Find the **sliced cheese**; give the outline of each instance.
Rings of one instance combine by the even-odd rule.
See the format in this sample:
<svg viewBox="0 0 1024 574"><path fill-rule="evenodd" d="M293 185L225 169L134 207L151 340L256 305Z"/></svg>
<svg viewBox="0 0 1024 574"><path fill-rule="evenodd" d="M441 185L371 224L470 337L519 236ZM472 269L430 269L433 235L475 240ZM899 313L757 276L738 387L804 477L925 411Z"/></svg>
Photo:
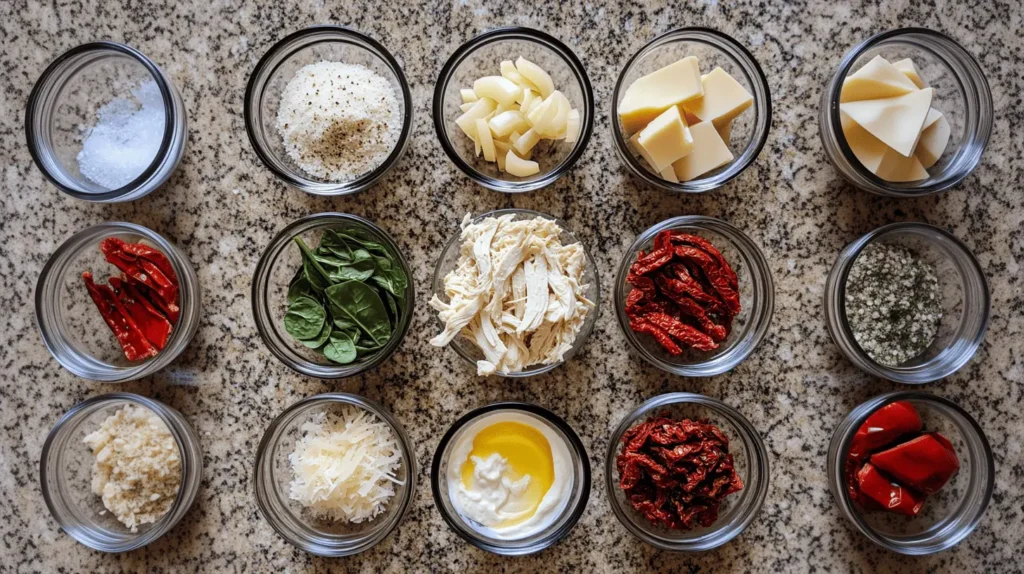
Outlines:
<svg viewBox="0 0 1024 574"><path fill-rule="evenodd" d="M926 130L932 125L940 118L942 117L942 113L934 108L930 108L924 123L922 127L922 131Z"/></svg>
<svg viewBox="0 0 1024 574"><path fill-rule="evenodd" d="M850 149L866 169L876 174L884 156L890 148L883 142L874 136L842 112L840 116L843 134Z"/></svg>
<svg viewBox="0 0 1024 574"><path fill-rule="evenodd" d="M652 121L643 129L639 133L637 144L644 149L655 171L660 172L676 161L692 152L694 143L687 127L683 120L678 107L672 106Z"/></svg>
<svg viewBox="0 0 1024 574"><path fill-rule="evenodd" d="M684 109L691 113L702 121L712 121L717 125L729 122L753 104L753 97L739 82L720 67L716 68L702 78L704 96L692 102L683 103Z"/></svg>
<svg viewBox="0 0 1024 574"><path fill-rule="evenodd" d="M927 126L921 134L920 139L914 152L914 156L920 161L924 168L930 168L937 162L942 155L949 141L951 133L951 128L945 116L939 114L939 117L931 124Z"/></svg>
<svg viewBox="0 0 1024 574"><path fill-rule="evenodd" d="M650 166L652 170L657 171L654 167L654 160L650 157L645 149L639 144L640 132L636 132L628 141L629 146L637 155L641 156L646 163Z"/></svg>
<svg viewBox="0 0 1024 574"><path fill-rule="evenodd" d="M902 72L881 56L877 56L856 72L847 77L844 81L840 98L840 103L896 97L916 91L918 87Z"/></svg>
<svg viewBox="0 0 1024 574"><path fill-rule="evenodd" d="M907 58L893 63L894 67L899 70L919 88L922 89L927 87L927 83L920 76L914 63L910 58Z"/></svg>
<svg viewBox="0 0 1024 574"><path fill-rule="evenodd" d="M731 136L732 122L730 121L719 124L715 124L716 129L724 142L728 145L731 141Z"/></svg>
<svg viewBox="0 0 1024 574"><path fill-rule="evenodd" d="M910 182L926 179L930 176L916 156L906 157L891 149L887 149L875 171L877 176L889 182Z"/></svg>
<svg viewBox="0 0 1024 574"><path fill-rule="evenodd" d="M680 182L676 176L674 168L670 165L660 172L661 178L667 181L674 183Z"/></svg>
<svg viewBox="0 0 1024 574"><path fill-rule="evenodd" d="M677 178L681 181L690 181L724 165L733 160L733 155L728 148L715 128L712 122L702 122L689 127L693 143L693 151L672 164Z"/></svg>
<svg viewBox="0 0 1024 574"><path fill-rule="evenodd" d="M619 118L626 133L632 134L640 130L668 108L703 96L704 92L700 76L697 57L689 56L634 81L627 89L617 109Z"/></svg>
<svg viewBox="0 0 1024 574"><path fill-rule="evenodd" d="M887 145L908 158L913 152L921 133L924 123L929 111L933 92L933 88L927 88L896 97L852 102L840 104L840 111L864 128Z"/></svg>

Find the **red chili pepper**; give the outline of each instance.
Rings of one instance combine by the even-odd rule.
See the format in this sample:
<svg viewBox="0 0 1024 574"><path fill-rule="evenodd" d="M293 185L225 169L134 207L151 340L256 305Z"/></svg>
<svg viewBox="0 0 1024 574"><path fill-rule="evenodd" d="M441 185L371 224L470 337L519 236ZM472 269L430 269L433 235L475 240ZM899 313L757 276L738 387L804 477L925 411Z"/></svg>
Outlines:
<svg viewBox="0 0 1024 574"><path fill-rule="evenodd" d="M857 473L858 489L868 498L888 511L909 516L916 516L924 505L924 499L912 491L890 481L886 478L870 463L866 463Z"/></svg>
<svg viewBox="0 0 1024 574"><path fill-rule="evenodd" d="M129 361L141 360L155 356L158 352L146 339L120 302L114 292L108 285L96 285L90 272L84 272L82 277L89 293L104 319L117 339Z"/></svg>
<svg viewBox="0 0 1024 574"><path fill-rule="evenodd" d="M722 269L729 281L730 285L734 290L738 290L738 278L735 273L722 254L710 241L702 237L671 230L660 232L654 242L655 248L665 248L674 245L688 245L699 249L711 255Z"/></svg>
<svg viewBox="0 0 1024 574"><path fill-rule="evenodd" d="M163 273L157 265L132 253L126 254L121 247L127 244L116 237L108 237L101 242L101 250L104 254L107 261L116 266L133 282L146 286L158 295L166 303L176 303L178 291L176 275L173 282L170 277Z"/></svg>
<svg viewBox="0 0 1024 574"><path fill-rule="evenodd" d="M641 255L631 267L630 272L635 275L646 275L662 267L668 263L673 259L674 254L672 249L655 250L646 255Z"/></svg>
<svg viewBox="0 0 1024 574"><path fill-rule="evenodd" d="M123 278L111 277L109 283L114 289L121 303L138 326L147 340L158 350L162 350L165 346L172 330L172 326L164 315L142 296L132 284Z"/></svg>
<svg viewBox="0 0 1024 574"><path fill-rule="evenodd" d="M672 339L667 332L653 324L644 318L639 316L634 316L630 318L630 326L632 330L638 333L644 333L652 335L663 348L670 354L676 356L682 354L682 350Z"/></svg>
<svg viewBox="0 0 1024 574"><path fill-rule="evenodd" d="M718 313L723 313L724 310L718 298L707 293L704 288L690 273L684 264L673 264L666 267L666 272L664 275L666 281L666 285L675 292L687 295L702 304L708 306L709 312Z"/></svg>
<svg viewBox="0 0 1024 574"><path fill-rule="evenodd" d="M662 288L662 292L678 306L679 312L683 315L693 318L697 323L702 331L710 337L713 341L718 342L722 341L727 337L727 332L724 326L716 324L709 318L704 310L697 302L685 295L675 293L665 285L666 280L662 275L656 278L657 285Z"/></svg>
<svg viewBox="0 0 1024 574"><path fill-rule="evenodd" d="M126 243L122 241L121 250L124 254L138 257L150 262L158 268L170 281L175 287L179 284L177 276L171 263L164 253L153 247L140 243Z"/></svg>
<svg viewBox="0 0 1024 574"><path fill-rule="evenodd" d="M643 317L647 321L666 332L674 338L685 344L698 350L705 351L715 350L718 346L711 337L669 315L662 313L649 313Z"/></svg>
<svg viewBox="0 0 1024 574"><path fill-rule="evenodd" d="M926 494L933 494L943 487L949 479L959 468L959 462L951 443L939 433L928 433L884 451L873 454L870 459L871 463L899 483Z"/></svg>
<svg viewBox="0 0 1024 574"><path fill-rule="evenodd" d="M922 423L919 415L913 405L907 402L898 401L886 405L871 414L859 428L853 437L848 455L858 461L864 460L872 453L894 441L899 437L920 432L922 428Z"/></svg>
<svg viewBox="0 0 1024 574"><path fill-rule="evenodd" d="M730 313L734 316L740 312L740 301L737 292L731 287L729 278L713 258L703 251L697 248L683 245L675 248L675 255L683 260L695 263L700 269Z"/></svg>

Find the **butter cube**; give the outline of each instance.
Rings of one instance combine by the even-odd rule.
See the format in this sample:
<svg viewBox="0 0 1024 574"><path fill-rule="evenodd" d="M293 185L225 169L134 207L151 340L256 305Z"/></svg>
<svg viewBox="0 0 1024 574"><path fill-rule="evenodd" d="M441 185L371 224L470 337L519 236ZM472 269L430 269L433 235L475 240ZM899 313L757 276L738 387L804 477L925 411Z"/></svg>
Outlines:
<svg viewBox="0 0 1024 574"><path fill-rule="evenodd" d="M849 102L840 105L840 111L887 145L906 157L911 156L919 138L929 110L933 92L933 88L926 88L897 97Z"/></svg>
<svg viewBox="0 0 1024 574"><path fill-rule="evenodd" d="M945 116L939 114L938 118L932 123L928 125L921 134L920 139L914 152L914 156L920 161L924 168L930 168L937 162L942 155L948 143L951 133L951 128Z"/></svg>
<svg viewBox="0 0 1024 574"><path fill-rule="evenodd" d="M645 150L655 171L660 172L676 161L693 151L694 143L687 127L682 118L678 107L672 106L658 116L639 132L638 145Z"/></svg>
<svg viewBox="0 0 1024 574"><path fill-rule="evenodd" d="M640 130L668 108L703 96L704 92L700 77L697 57L689 56L636 80L627 88L622 100L618 105L617 111L623 127L627 134L632 134Z"/></svg>
<svg viewBox="0 0 1024 574"><path fill-rule="evenodd" d="M689 127L693 143L693 151L672 164L676 176L681 182L690 181L700 176L724 165L733 160L733 155L728 148L715 128L712 122L703 122Z"/></svg>
<svg viewBox="0 0 1024 574"><path fill-rule="evenodd" d="M867 64L845 79L842 87L840 103L896 97L919 90L917 86L904 73L880 56L876 56Z"/></svg>
<svg viewBox="0 0 1024 574"><path fill-rule="evenodd" d="M675 174L674 168L670 165L660 172L661 178L667 181L674 183L679 183L679 181Z"/></svg>
<svg viewBox="0 0 1024 574"><path fill-rule="evenodd" d="M739 82L720 67L716 68L703 77L702 83L704 94L702 98L683 104L684 109L703 121L712 121L717 125L729 122L753 104L753 97Z"/></svg>
<svg viewBox="0 0 1024 574"><path fill-rule="evenodd" d="M927 87L927 83L920 76L914 63L910 58L907 58L893 63L894 67L899 70L920 89Z"/></svg>

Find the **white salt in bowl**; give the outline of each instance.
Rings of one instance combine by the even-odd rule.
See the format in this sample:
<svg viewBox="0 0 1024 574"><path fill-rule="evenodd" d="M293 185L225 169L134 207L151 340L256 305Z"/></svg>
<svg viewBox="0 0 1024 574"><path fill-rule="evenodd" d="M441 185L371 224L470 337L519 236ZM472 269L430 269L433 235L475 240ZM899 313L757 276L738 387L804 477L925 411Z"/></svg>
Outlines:
<svg viewBox="0 0 1024 574"><path fill-rule="evenodd" d="M335 25L321 25L303 29L288 36L276 43L257 64L250 77L244 98L244 115L246 130L256 155L274 175L286 184L315 195L347 195L368 189L377 183L398 163L408 143L412 125L412 99L410 89L400 66L391 53L375 40L356 31ZM308 174L289 156L277 127L278 112L285 89L299 69L323 61L362 65L388 80L397 98L402 125L395 145L388 156L371 170L346 181L331 181Z"/></svg>
<svg viewBox="0 0 1024 574"><path fill-rule="evenodd" d="M26 110L25 125L28 147L35 163L47 178L62 191L76 198L94 202L118 202L138 199L155 190L168 180L183 156L187 137L186 111L180 95L168 76L147 57L130 46L104 41L81 45L62 54L44 71L31 92ZM116 145L112 139L128 138L129 144Z"/></svg>
<svg viewBox="0 0 1024 574"><path fill-rule="evenodd" d="M411 506L415 494L416 468L415 452L401 424L380 405L361 396L344 393L329 393L306 398L289 407L271 423L264 434L257 451L254 479L257 502L262 515L283 538L300 549L315 555L333 557L352 555L367 550L383 540L398 526ZM351 405L370 412L393 429L399 445L401 458L395 477L400 483L394 486L394 494L387 502L383 513L369 520L358 523L333 522L315 518L298 502L289 497L293 474L289 458L302 436L301 426L315 414L335 412L345 405Z"/></svg>

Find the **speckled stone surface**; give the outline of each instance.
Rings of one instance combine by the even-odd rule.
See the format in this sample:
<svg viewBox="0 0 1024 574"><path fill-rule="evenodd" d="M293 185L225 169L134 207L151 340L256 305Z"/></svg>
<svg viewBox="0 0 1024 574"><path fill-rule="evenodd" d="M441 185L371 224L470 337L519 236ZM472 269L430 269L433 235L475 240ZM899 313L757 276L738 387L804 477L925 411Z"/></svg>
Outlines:
<svg viewBox="0 0 1024 574"><path fill-rule="evenodd" d="M269 1L242 5L221 0L166 2L45 2L12 0L0 3L0 164L2 220L0 227L0 307L7 325L0 334L0 571L155 571L585 571L1022 571L1024 477L1022 383L1024 379L1024 199L1022 195L1024 59L1022 10L1015 2L860 2L543 3L371 3ZM769 259L777 290L774 322L764 343L745 363L729 374L700 380L669 377L628 352L607 296L593 338L572 362L546 375L523 381L481 379L451 351L426 344L435 327L426 303L435 257L463 214L511 206L536 209L565 219L598 259L603 291L610 295L614 269L636 233L672 215L703 214L724 218L750 234ZM927 221L952 231L976 253L990 281L993 317L984 345L963 371L925 389L958 402L981 422L996 456L995 496L977 531L953 550L922 558L901 557L875 547L845 523L826 485L825 456L832 430L853 406L876 394L901 387L857 372L839 353L827 335L821 304L825 275L842 247L861 234L890 221ZM911 24L948 32L979 58L991 85L997 115L990 144L977 170L959 188L935 197L895 202L856 191L843 182L821 153L816 116L820 91L843 52L875 32ZM381 41L402 63L415 99L415 132L407 154L390 176L370 191L344 199L318 199L284 186L257 160L244 131L241 101L250 70L276 39L317 22L349 24ZM374 372L345 381L325 382L296 375L269 354L256 333L250 307L250 279L259 255L276 231L300 216L332 209L368 217L392 233L413 264L417 303L413 327L396 355ZM747 45L767 72L776 111L768 144L752 167L724 188L699 197L676 197L638 185L613 156L607 119L611 89L622 64L641 45L664 31L689 24L720 28ZM478 188L453 167L436 141L429 104L436 75L452 50L479 32L507 23L543 28L575 49L592 78L600 115L589 147L574 171L547 189L514 198ZM300 398L334 389L363 394L387 406L409 429L420 467L415 506L397 531L369 553L328 561L296 551L274 532L255 507L252 482L253 459L263 430L278 413ZM63 370L44 348L33 318L33 286L46 259L62 241L87 226L114 219L147 225L181 247L196 267L203 289L203 321L189 349L171 367L146 380L114 386L80 380ZM675 389L715 396L740 409L761 433L770 455L771 485L761 513L741 536L719 550L699 555L659 553L630 536L611 514L603 488L603 461L610 432L625 414L652 395ZM126 42L150 56L171 76L185 98L190 127L187 155L168 185L140 201L116 205L92 205L64 196L35 168L25 144L23 114L30 89L47 62L77 44L104 38ZM39 454L47 433L59 416L84 398L120 389L155 397L180 410L201 435L206 470L197 503L176 530L146 548L117 556L90 551L62 532L45 508L38 481ZM428 461L447 426L469 409L503 398L537 402L566 418L582 437L595 470L590 502L577 528L563 542L535 557L506 560L464 544L444 524L429 495Z"/></svg>

